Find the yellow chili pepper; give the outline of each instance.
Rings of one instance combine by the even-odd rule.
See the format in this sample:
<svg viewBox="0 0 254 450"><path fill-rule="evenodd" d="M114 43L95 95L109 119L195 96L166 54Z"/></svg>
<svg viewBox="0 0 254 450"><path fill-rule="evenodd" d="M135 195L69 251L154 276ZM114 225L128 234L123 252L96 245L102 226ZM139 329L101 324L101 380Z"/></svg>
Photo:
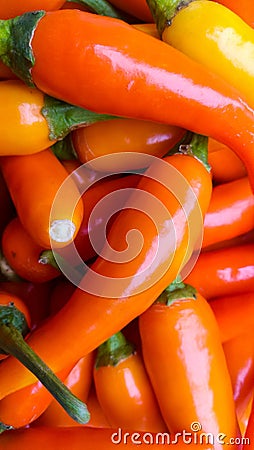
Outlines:
<svg viewBox="0 0 254 450"><path fill-rule="evenodd" d="M248 25L236 14L221 4L207 0L147 0L156 21L157 26L163 41L171 45L219 75L240 91L245 98L247 102L250 106L254 107L254 30Z"/></svg>

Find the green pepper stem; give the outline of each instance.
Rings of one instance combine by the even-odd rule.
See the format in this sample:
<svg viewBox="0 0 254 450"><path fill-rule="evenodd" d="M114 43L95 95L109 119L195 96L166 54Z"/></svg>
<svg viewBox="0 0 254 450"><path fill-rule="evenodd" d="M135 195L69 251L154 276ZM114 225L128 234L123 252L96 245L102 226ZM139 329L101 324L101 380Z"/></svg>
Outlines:
<svg viewBox="0 0 254 450"><path fill-rule="evenodd" d="M109 339L99 346L95 362L95 368L98 369L99 367L110 366L115 366L122 361L126 359L130 356L135 352L134 346L129 342L127 341L122 332L118 332L109 338Z"/></svg>
<svg viewBox="0 0 254 450"><path fill-rule="evenodd" d="M170 150L166 156L175 154L180 153L192 156L198 159L210 173L211 168L208 162L208 137L202 135L187 131L187 132L180 142L175 145L173 149Z"/></svg>
<svg viewBox="0 0 254 450"><path fill-rule="evenodd" d="M51 146L51 150L57 158L61 161L67 161L74 160L78 159L77 156L73 143L71 135L71 133L70 133L63 139L58 141L54 144Z"/></svg>
<svg viewBox="0 0 254 450"><path fill-rule="evenodd" d="M104 0L76 0L76 3L86 6L93 12L99 15L106 16L119 19L121 20L128 21L128 16L126 15L122 12L112 6L108 1ZM70 2L74 0L72 0L67 0L67 2Z"/></svg>
<svg viewBox="0 0 254 450"><path fill-rule="evenodd" d="M72 393L53 372L29 346L24 340L22 334L17 329L17 328L10 323L7 324L3 323L0 326L0 347L5 353L13 355L15 357L38 378L41 382L73 419L79 423L84 424L88 422L90 418L86 405L75 396Z"/></svg>
<svg viewBox="0 0 254 450"><path fill-rule="evenodd" d="M163 291L156 301L156 303L161 303L167 305L165 306L169 306L171 305L175 302L182 299L191 298L196 299L196 289L190 285L183 283L183 282L179 276Z"/></svg>
<svg viewBox="0 0 254 450"><path fill-rule="evenodd" d="M38 261L41 264L46 265L48 264L57 269L60 270L56 260L54 256L54 255L53 251L49 249L50 250L44 250L40 255Z"/></svg>
<svg viewBox="0 0 254 450"><path fill-rule="evenodd" d="M160 36L162 36L164 29L171 24L172 21L177 12L183 8L188 6L193 0L147 0L147 3L150 9L158 29Z"/></svg>

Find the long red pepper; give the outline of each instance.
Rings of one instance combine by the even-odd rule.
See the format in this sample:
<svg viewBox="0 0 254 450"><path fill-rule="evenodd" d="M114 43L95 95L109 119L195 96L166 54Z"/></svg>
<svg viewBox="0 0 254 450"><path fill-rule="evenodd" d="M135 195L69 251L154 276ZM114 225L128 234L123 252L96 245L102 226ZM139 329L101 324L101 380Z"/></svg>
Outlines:
<svg viewBox="0 0 254 450"><path fill-rule="evenodd" d="M164 161L157 159L148 169L125 206L130 206L120 212L109 233L108 240L112 248L121 254L126 248L126 236L134 227L143 239L138 255L131 253L131 258L119 263L112 261L112 253L109 248L95 262L84 276L81 283L65 306L53 317L40 326L30 335L28 342L49 365L54 371L59 372L63 366L68 366L95 348L145 310L158 296L161 292L177 275L190 256L196 243L197 235L197 219L202 217L208 207L212 188L210 175L201 162L193 156L180 154L167 157ZM33 382L35 377L17 363L10 357L0 365L0 398ZM172 181L176 190L177 173L183 177L178 185L182 201L176 199L177 192L173 193L157 180L164 176L164 182ZM147 194L153 211L155 222L144 210L144 205ZM204 147L204 138L198 137L195 147ZM164 213L159 209L163 205L171 214ZM168 174L168 169L173 170L175 180ZM199 203L201 217L197 213L197 198ZM134 249L136 253L138 241L134 240ZM196 200L190 196L194 189ZM8 376L15 371L15 379ZM189 230L194 231L194 235L189 236ZM195 153L194 139L192 149ZM101 281L96 275L103 276ZM176 231L176 241L173 235Z"/></svg>
<svg viewBox="0 0 254 450"><path fill-rule="evenodd" d="M148 35L117 19L103 17L77 10L61 10L47 13L42 11L26 14L17 19L0 22L0 56L5 63L13 65L12 54L19 55L19 60L15 57L15 66L20 68L19 75L29 83L33 82L39 89L53 96L92 110L120 116L137 118L175 125L213 138L232 148L246 164L253 184L254 164L253 152L254 136L254 112L239 95L238 91L220 78L172 47ZM26 43L24 39L24 28L26 33ZM22 41L22 48L18 45Z"/></svg>

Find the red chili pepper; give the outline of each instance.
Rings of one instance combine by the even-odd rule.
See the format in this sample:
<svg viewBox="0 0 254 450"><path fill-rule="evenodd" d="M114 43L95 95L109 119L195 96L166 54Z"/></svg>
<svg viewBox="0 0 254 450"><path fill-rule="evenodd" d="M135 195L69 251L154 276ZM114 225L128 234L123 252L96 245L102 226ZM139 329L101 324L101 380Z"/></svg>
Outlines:
<svg viewBox="0 0 254 450"><path fill-rule="evenodd" d="M164 419L170 433L180 432L190 428L192 423L198 422L200 424L198 432L211 433L214 437L221 433L225 433L226 439L230 437L235 438L238 434L238 429L231 383L221 342L217 323L208 302L192 287L177 283L164 291L156 302L139 317L139 324L144 361ZM215 441L215 446L220 447L224 446Z"/></svg>
<svg viewBox="0 0 254 450"><path fill-rule="evenodd" d="M42 9L49 11L58 9L64 4L65 0L22 0L22 2L14 0L1 0L0 7L0 19L8 19L22 14L29 11L33 11Z"/></svg>
<svg viewBox="0 0 254 450"><path fill-rule="evenodd" d="M195 286L205 298L209 300L213 297L238 294L242 294L253 290L254 286L254 260L253 258L254 244L248 244L223 249L214 250L200 254L198 259L193 269L185 279L186 283Z"/></svg>
<svg viewBox="0 0 254 450"><path fill-rule="evenodd" d="M245 177L240 179L214 187L208 211L205 217L204 226L204 233L202 247L206 247L225 240L234 238L250 231L254 228L254 196L250 186L248 178Z"/></svg>
<svg viewBox="0 0 254 450"><path fill-rule="evenodd" d="M144 311L157 298L160 293L177 275L190 256L195 246L197 237L197 198L201 222L210 200L211 187L211 177L201 162L193 156L178 154L161 160L157 158L142 177L133 195L126 204L124 210L119 213L109 232L108 241L112 249L121 252L126 249L126 237L131 228L138 230L143 239L139 253L135 257L131 252L131 259L119 264L113 261L110 248L91 265L92 271L88 271L84 276L81 283L65 306L55 316L50 318L30 335L28 342L49 365L55 372L59 372L62 367L70 364L94 349ZM33 382L34 378L32 374L16 362L12 357L0 364L0 398ZM181 201L159 181L161 176L166 184L171 178L167 170L173 170L174 176L181 174L180 179ZM156 218L154 222L144 211L147 194L150 202L154 199L152 214ZM162 204L169 211L169 215L159 213ZM94 280L94 273L103 276L103 281ZM6 375L14 370L16 374L15 380ZM194 189L196 197L191 205L190 199ZM198 137L198 143L204 142L203 137ZM176 231L176 241L171 240ZM134 249L136 253L137 242L135 241ZM195 231L190 237L189 230ZM195 154L194 139L192 148Z"/></svg>
<svg viewBox="0 0 254 450"><path fill-rule="evenodd" d="M50 264L44 264L40 262L40 256L44 248L38 245L31 237L22 225L18 217L16 217L10 221L3 232L1 244L4 257L7 263L14 272L22 278L33 283L41 283L49 281L59 276L61 272Z"/></svg>
<svg viewBox="0 0 254 450"><path fill-rule="evenodd" d="M122 333L118 332L99 347L96 358L93 375L97 397L104 413L109 422L112 427L116 427L132 429L141 431L160 432L167 431L166 426L161 416L157 401L140 355L134 350L134 346L126 340Z"/></svg>
<svg viewBox="0 0 254 450"><path fill-rule="evenodd" d="M26 68L15 59L15 67L22 65L25 74L18 73L29 83L33 82L42 91L73 104L96 111L114 115L166 123L212 137L233 149L246 164L252 183L254 170L254 160L252 156L254 128L254 113L239 95L237 90L220 78L172 47L138 30L122 21L76 10L61 10L47 13L42 11L22 16L16 22L12 20L0 22L0 52L5 63L11 64L8 54L8 50L22 56L22 51L26 48ZM11 41L15 46L22 42L22 48L11 49L6 34L15 29L17 23L22 36ZM25 27L28 45L23 42L23 27ZM29 65L27 53L30 49L32 57Z"/></svg>

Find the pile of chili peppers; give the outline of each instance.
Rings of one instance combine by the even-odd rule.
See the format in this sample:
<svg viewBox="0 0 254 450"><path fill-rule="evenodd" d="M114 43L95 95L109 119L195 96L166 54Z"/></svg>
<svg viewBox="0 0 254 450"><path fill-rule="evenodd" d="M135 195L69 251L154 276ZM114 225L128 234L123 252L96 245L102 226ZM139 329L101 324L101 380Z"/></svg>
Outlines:
<svg viewBox="0 0 254 450"><path fill-rule="evenodd" d="M1 0L0 5L0 379L0 450L50 449L73 450L157 448L174 445L179 449L221 449L228 445L241 450L254 449L254 153L254 0L95 0Z"/></svg>

